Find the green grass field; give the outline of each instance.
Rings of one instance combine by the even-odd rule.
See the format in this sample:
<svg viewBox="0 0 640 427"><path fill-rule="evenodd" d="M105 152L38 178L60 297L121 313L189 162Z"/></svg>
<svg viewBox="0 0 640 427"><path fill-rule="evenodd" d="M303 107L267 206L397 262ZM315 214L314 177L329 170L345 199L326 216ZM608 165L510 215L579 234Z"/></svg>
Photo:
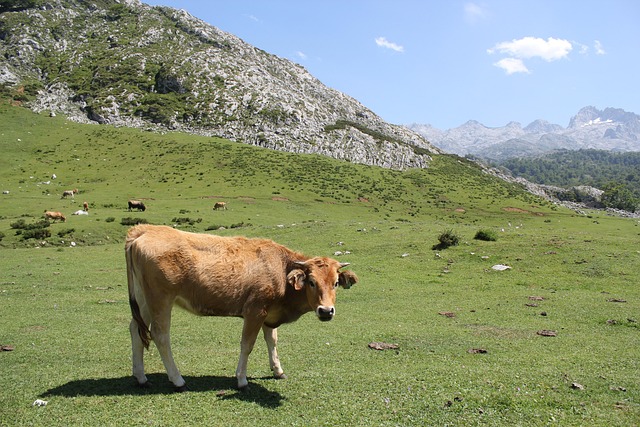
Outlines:
<svg viewBox="0 0 640 427"><path fill-rule="evenodd" d="M341 162L321 157L273 152L213 138L77 124L0 105L0 190L0 234L0 344L14 349L0 352L0 426L138 425L321 426L351 425L402 426L420 425L629 426L640 425L640 226L637 219L614 218L595 211L584 217L536 198L511 185L495 181L457 157L437 156L428 170L393 171ZM173 353L191 392L174 394L155 347L145 355L147 370L154 388L139 390L130 372L129 312L123 245L129 216L200 232L266 237L311 255L328 255L349 263L361 280L354 288L339 291L334 321L320 324L311 314L280 328L279 352L288 380L271 380L265 343L260 336L249 362L250 391L234 390L242 320L222 318L197 318L176 308L172 329ZM11 224L37 222L45 209L64 212L67 222L50 224L51 238L25 240ZM461 238L459 246L434 251L439 234L450 229ZM128 198L145 200L146 212L127 212ZM498 240L491 242L472 239L479 229L493 230ZM367 347L372 341L398 345L398 349L376 350ZM71 216L85 201L91 205L87 216ZM63 189L79 189L74 200L60 198ZM212 211L214 201L227 201L227 211ZM512 267L504 272L491 269L497 263ZM45 407L31 406L37 398L49 402ZM554 331L556 336L539 336L538 331Z"/></svg>

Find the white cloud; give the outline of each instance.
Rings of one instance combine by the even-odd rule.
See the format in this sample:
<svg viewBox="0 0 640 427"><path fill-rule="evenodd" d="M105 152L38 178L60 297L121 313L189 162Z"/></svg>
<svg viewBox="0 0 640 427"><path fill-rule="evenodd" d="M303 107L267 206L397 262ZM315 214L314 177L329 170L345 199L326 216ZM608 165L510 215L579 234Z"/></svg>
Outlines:
<svg viewBox="0 0 640 427"><path fill-rule="evenodd" d="M296 56L300 58L301 59L307 59L307 55L304 52L298 51L296 52Z"/></svg>
<svg viewBox="0 0 640 427"><path fill-rule="evenodd" d="M579 48L579 53L582 55L587 55L589 52L589 46L573 41L575 42L572 43L574 47Z"/></svg>
<svg viewBox="0 0 640 427"><path fill-rule="evenodd" d="M502 69L509 75L516 73L524 73L529 74L530 72L521 59L513 58L505 58L501 60L493 64L493 65Z"/></svg>
<svg viewBox="0 0 640 427"><path fill-rule="evenodd" d="M484 19L487 15L487 11L481 6L477 4L469 2L464 5L464 14L466 22L474 23L482 19Z"/></svg>
<svg viewBox="0 0 640 427"><path fill-rule="evenodd" d="M492 48L487 50L488 53L492 54L497 52L507 54L515 58L526 59L538 57L543 59L548 62L561 59L567 57L573 47L571 43L567 40L554 38L550 37L546 40L541 38L529 37L525 37L520 39L515 39L511 41L498 43Z"/></svg>
<svg viewBox="0 0 640 427"><path fill-rule="evenodd" d="M596 54L601 55L605 55L606 53L600 41L596 40L595 40L594 44L594 48L596 52Z"/></svg>
<svg viewBox="0 0 640 427"><path fill-rule="evenodd" d="M384 37L379 37L375 39L375 43L379 46L381 47L390 49L399 52L404 52L404 47L395 43L389 41Z"/></svg>

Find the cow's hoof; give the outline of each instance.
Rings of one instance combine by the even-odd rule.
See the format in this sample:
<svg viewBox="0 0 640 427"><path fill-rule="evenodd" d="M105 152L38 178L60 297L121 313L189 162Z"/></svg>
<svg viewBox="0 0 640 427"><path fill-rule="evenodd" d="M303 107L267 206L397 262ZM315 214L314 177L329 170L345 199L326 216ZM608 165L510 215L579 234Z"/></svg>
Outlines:
<svg viewBox="0 0 640 427"><path fill-rule="evenodd" d="M147 389L151 388L152 385L150 381L145 381L147 382L141 383L136 382L137 387L143 389Z"/></svg>
<svg viewBox="0 0 640 427"><path fill-rule="evenodd" d="M282 374L274 374L274 378L279 380L282 379L287 379L287 375L284 373L280 373Z"/></svg>
<svg viewBox="0 0 640 427"><path fill-rule="evenodd" d="M174 387L174 392L178 393L182 393L188 391L188 388L186 384L183 385L178 387Z"/></svg>
<svg viewBox="0 0 640 427"><path fill-rule="evenodd" d="M238 387L238 391L242 393L247 392L249 389L249 385L248 384L241 387L240 386Z"/></svg>

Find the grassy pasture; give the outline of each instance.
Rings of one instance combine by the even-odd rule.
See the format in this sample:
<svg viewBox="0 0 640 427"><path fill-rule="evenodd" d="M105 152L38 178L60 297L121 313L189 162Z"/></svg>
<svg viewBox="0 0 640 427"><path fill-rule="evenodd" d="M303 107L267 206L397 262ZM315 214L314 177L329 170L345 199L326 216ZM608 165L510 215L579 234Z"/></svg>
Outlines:
<svg viewBox="0 0 640 427"><path fill-rule="evenodd" d="M0 324L0 344L15 348L0 353L0 425L344 425L569 425L636 426L640 419L640 288L639 221L608 217L594 211L588 218L550 205L506 184L495 182L456 157L438 156L428 170L397 172L334 161L320 157L279 153L208 138L73 124L4 105L0 107L0 187L10 192L0 200ZM280 355L288 380L271 380L264 342L260 337L249 363L250 390L242 394L234 389L241 325L238 319L200 318L175 310L172 335L174 354L191 391L174 395L155 348L146 355L147 371L155 386L149 390L136 389L130 373L129 315L122 243L127 227L119 223L125 217L140 217L157 224L173 224L180 216L196 220L183 228L197 231L226 226L215 233L268 237L305 253L332 256L336 251L351 252L336 258L350 262L362 281L350 290L339 290L336 320L321 324L310 315L280 329ZM46 208L65 212L68 222L51 224L52 237L45 241L23 240L10 225L20 219L33 223ZM461 245L434 252L438 234L449 228L461 237ZM127 198L142 198L149 208L144 212L126 212ZM494 230L499 238L493 243L472 239L479 229ZM371 341L398 344L398 349L376 351L367 347ZM71 216L85 200L90 204L90 216ZM60 198L63 189L79 188L74 201ZM212 211L214 201L227 201L228 211ZM46 407L32 407L36 398L49 401ZM497 263L512 267L504 272L491 269ZM556 331L555 338L536 334L542 330Z"/></svg>

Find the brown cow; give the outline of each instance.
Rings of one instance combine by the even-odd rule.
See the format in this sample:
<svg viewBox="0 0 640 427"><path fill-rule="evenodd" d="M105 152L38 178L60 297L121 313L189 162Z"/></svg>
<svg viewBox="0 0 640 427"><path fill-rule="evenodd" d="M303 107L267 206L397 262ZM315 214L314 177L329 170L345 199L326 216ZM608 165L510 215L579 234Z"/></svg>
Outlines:
<svg viewBox="0 0 640 427"><path fill-rule="evenodd" d="M88 202L84 201L83 204L83 210L87 212L88 212L89 208Z"/></svg>
<svg viewBox="0 0 640 427"><path fill-rule="evenodd" d="M220 210L218 209L226 210L226 202L216 202L214 205L213 210Z"/></svg>
<svg viewBox="0 0 640 427"><path fill-rule="evenodd" d="M146 207L143 202L135 200L129 200L128 203L128 210L130 211L133 209L138 209L138 211L145 211L146 209Z"/></svg>
<svg viewBox="0 0 640 427"><path fill-rule="evenodd" d="M66 222L66 218L61 212L53 211L46 211L45 209L44 214L45 219L50 219L54 222L57 220L61 220L62 222Z"/></svg>
<svg viewBox="0 0 640 427"><path fill-rule="evenodd" d="M267 345L271 368L275 378L285 378L277 353L277 328L282 324L295 321L306 312L314 311L320 320L327 321L333 319L337 285L348 288L358 280L356 275L350 271L338 271L348 264L324 257L310 258L269 240L190 233L168 227L144 224L132 227L128 233L125 246L130 305L133 319L130 324L133 374L141 386L147 386L147 378L144 372L143 353L153 338L170 380L178 391L186 390L185 382L174 362L170 345L171 308L175 304L197 315L208 316L235 316L244 318L239 361L236 372L238 388L242 389L248 386L246 374L248 357L252 350L258 333L262 328Z"/></svg>
<svg viewBox="0 0 640 427"><path fill-rule="evenodd" d="M63 191L62 196L61 198L65 198L68 196L69 196L74 199L74 195L78 193L78 189L74 189L72 190L67 190Z"/></svg>

